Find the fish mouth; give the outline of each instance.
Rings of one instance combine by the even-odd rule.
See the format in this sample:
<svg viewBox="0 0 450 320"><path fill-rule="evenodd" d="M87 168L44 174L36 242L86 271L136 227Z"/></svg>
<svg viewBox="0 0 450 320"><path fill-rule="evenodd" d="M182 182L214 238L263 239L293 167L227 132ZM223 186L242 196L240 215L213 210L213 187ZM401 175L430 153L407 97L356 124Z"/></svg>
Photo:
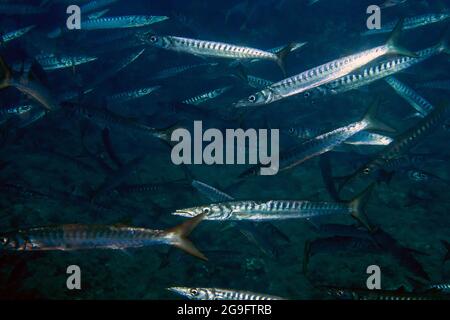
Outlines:
<svg viewBox="0 0 450 320"><path fill-rule="evenodd" d="M174 293L181 295L185 295L187 292L187 288L183 287L169 287L165 289L167 290Z"/></svg>
<svg viewBox="0 0 450 320"><path fill-rule="evenodd" d="M195 216L195 212L191 210L185 209L179 209L181 210L177 210L171 214L185 217L191 217Z"/></svg>

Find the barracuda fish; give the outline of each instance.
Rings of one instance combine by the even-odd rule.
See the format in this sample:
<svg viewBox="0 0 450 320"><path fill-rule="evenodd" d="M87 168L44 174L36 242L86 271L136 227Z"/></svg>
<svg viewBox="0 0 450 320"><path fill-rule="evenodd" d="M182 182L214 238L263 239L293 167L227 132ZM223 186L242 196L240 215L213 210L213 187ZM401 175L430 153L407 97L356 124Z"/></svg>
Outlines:
<svg viewBox="0 0 450 320"><path fill-rule="evenodd" d="M199 95L182 101L183 104L193 105L197 106L202 104L219 96L231 89L232 86L227 86L225 87L219 88Z"/></svg>
<svg viewBox="0 0 450 320"><path fill-rule="evenodd" d="M422 170L416 169L411 169L406 171L406 173L409 179L415 182L423 183L425 182L429 183L433 183L440 182L445 184L450 185L450 181L449 181L431 173Z"/></svg>
<svg viewBox="0 0 450 320"><path fill-rule="evenodd" d="M335 148L359 132L366 130L378 130L390 132L396 131L387 125L375 119L375 115L379 105L376 103L371 106L362 120L352 123L348 125L320 135L312 139L306 141L290 149L280 153L279 166L278 170L281 171L287 170L299 165L310 159L325 153ZM255 165L242 173L239 177L243 178L254 175L260 175L260 171L261 165Z"/></svg>
<svg viewBox="0 0 450 320"><path fill-rule="evenodd" d="M404 19L404 25L403 30L409 30L421 27L440 22L444 21L450 18L450 13L441 13L437 14L426 14L414 17L409 17ZM394 28L398 21L399 20L388 23L386 23L379 29L371 29L360 34L363 36L387 33L391 32Z"/></svg>
<svg viewBox="0 0 450 320"><path fill-rule="evenodd" d="M387 145L394 140L390 137L375 133L364 131L360 131L348 139L343 142L344 144L355 145ZM295 137L299 139L310 139L315 137L326 132L326 129L317 127L312 128L302 127L291 127L291 128L284 130L290 135Z"/></svg>
<svg viewBox="0 0 450 320"><path fill-rule="evenodd" d="M116 94L108 97L106 99L108 105L115 105L135 99L137 99L145 96L161 88L161 86L155 86L151 87L141 88Z"/></svg>
<svg viewBox="0 0 450 320"><path fill-rule="evenodd" d="M445 80L441 81L434 81L417 85L416 88L436 89L441 90L450 91L450 80Z"/></svg>
<svg viewBox="0 0 450 320"><path fill-rule="evenodd" d="M144 247L154 245L168 245L175 246L200 259L208 260L194 245L187 237L200 222L204 218L204 213L191 219L173 228L165 230L155 230L143 228L111 226L103 226L72 224L52 227L40 227L8 233L0 234L0 250L15 251L48 251L61 250L66 251L96 249L123 249Z"/></svg>
<svg viewBox="0 0 450 320"><path fill-rule="evenodd" d="M321 202L282 200L256 201L232 201L215 203L177 210L171 214L186 217L191 217L195 216L199 213L205 213L205 220L224 221L273 221L295 219L306 219L316 217L331 215L349 215L356 219L370 228L363 211L367 201L373 188L373 184L349 202Z"/></svg>
<svg viewBox="0 0 450 320"><path fill-rule="evenodd" d="M97 19L92 19L81 21L81 30L97 30L106 29L127 28L148 26L149 25L167 20L169 18L165 16L139 16L135 15L133 16L102 17Z"/></svg>
<svg viewBox="0 0 450 320"><path fill-rule="evenodd" d="M146 33L142 38L143 42L151 44L159 48L180 52L184 52L203 57L238 59L247 59L270 60L276 62L285 74L285 58L291 50L291 45L289 45L282 50L276 53L272 53L270 52L248 47L240 46L219 42L193 39L173 36L162 36Z"/></svg>
<svg viewBox="0 0 450 320"><path fill-rule="evenodd" d="M441 294L437 293L439 292L432 291L420 293L411 292L407 292L403 289L397 290L376 290L362 289L346 288L330 287L322 286L323 289L327 290L328 294L341 299L360 300L384 300L389 301L412 300L449 300L450 296Z"/></svg>
<svg viewBox="0 0 450 320"><path fill-rule="evenodd" d="M426 287L427 290L434 290L432 289L438 290L444 293L450 293L450 284L448 283L444 283L442 284L433 284Z"/></svg>
<svg viewBox="0 0 450 320"><path fill-rule="evenodd" d="M391 76L384 79L398 94L410 104L413 108L417 110L422 117L424 117L430 113L434 109L433 105L407 85L394 77Z"/></svg>
<svg viewBox="0 0 450 320"><path fill-rule="evenodd" d="M416 125L394 139L394 141L377 154L374 158L364 165L351 175L342 178L342 180L339 186L339 191L341 192L351 183L366 181L372 181L377 179L384 168L389 166L389 163L399 158L403 155L420 141L420 139L426 136L437 128L441 122L445 120L449 106L448 104L444 104L437 107L428 115L424 118Z"/></svg>
<svg viewBox="0 0 450 320"><path fill-rule="evenodd" d="M163 79L175 76L181 73L195 69L205 67L214 67L220 65L217 63L199 63L201 64L187 65L183 66L179 66L163 70L155 74L156 75L150 79L156 80L159 79Z"/></svg>
<svg viewBox="0 0 450 320"><path fill-rule="evenodd" d="M192 300L286 300L280 297L256 293L245 291L232 290L228 289L210 288L199 288L177 287L171 287L166 289L170 291Z"/></svg>
<svg viewBox="0 0 450 320"><path fill-rule="evenodd" d="M401 54L417 58L416 54L408 50L397 45L397 40L401 31L403 22L400 21L386 44L329 62L278 82L250 96L235 103L235 107L245 107L266 105L274 102L315 88L340 78L361 67L376 59L388 54Z"/></svg>
<svg viewBox="0 0 450 320"><path fill-rule="evenodd" d="M94 0L85 4L80 7L80 11L84 13L91 13L89 12L95 11L104 7L112 4L118 1L119 0Z"/></svg>
<svg viewBox="0 0 450 320"><path fill-rule="evenodd" d="M23 4L14 4L8 3L10 4L0 4L0 14L9 15L34 15L47 13L48 11L47 9L42 7Z"/></svg>
<svg viewBox="0 0 450 320"><path fill-rule="evenodd" d="M0 44L4 44L8 42L23 36L24 35L36 27L35 25L31 25L23 28L6 33L0 36Z"/></svg>
<svg viewBox="0 0 450 320"><path fill-rule="evenodd" d="M22 116L18 125L19 128L23 128L28 126L32 124L41 119L47 115L47 111L44 109L40 107L34 107L27 113L26 113Z"/></svg>
<svg viewBox="0 0 450 320"><path fill-rule="evenodd" d="M125 132L130 132L139 134L148 135L161 139L165 141L170 141L171 132L174 128L172 127L164 129L158 129L150 127L123 116L114 113L109 111L104 108L97 108L90 106L77 106L66 101L63 106L72 112L91 121L102 128L116 129Z"/></svg>
<svg viewBox="0 0 450 320"><path fill-rule="evenodd" d="M54 54L41 54L35 57L38 62L42 67L45 71L69 68L97 60L97 57L93 57L84 55L76 56L69 56L63 55L59 56Z"/></svg>
<svg viewBox="0 0 450 320"><path fill-rule="evenodd" d="M405 70L441 53L449 54L450 52L447 41L442 41L441 43L435 46L416 52L418 58L408 57L397 57L366 68L358 72L349 74L332 82L304 93L305 98L315 97L341 93L358 89L361 87L372 83L383 78L387 77Z"/></svg>
<svg viewBox="0 0 450 320"><path fill-rule="evenodd" d="M53 110L58 108L59 106L58 102L56 101L50 91L37 80L34 79L32 74L28 75L28 76L24 74L20 75L14 74L10 67L9 67L0 56L0 89L9 87L13 87L35 100L48 110Z"/></svg>

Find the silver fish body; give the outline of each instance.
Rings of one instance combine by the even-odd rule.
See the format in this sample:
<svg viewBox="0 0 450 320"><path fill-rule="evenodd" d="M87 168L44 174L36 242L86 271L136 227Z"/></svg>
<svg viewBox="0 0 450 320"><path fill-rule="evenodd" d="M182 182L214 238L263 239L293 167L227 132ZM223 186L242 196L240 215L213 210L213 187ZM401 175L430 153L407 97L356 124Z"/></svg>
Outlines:
<svg viewBox="0 0 450 320"><path fill-rule="evenodd" d="M6 33L2 35L1 36L0 43L5 43L21 37L30 31L35 28L35 25L31 25L23 28Z"/></svg>
<svg viewBox="0 0 450 320"><path fill-rule="evenodd" d="M141 88L124 92L119 93L114 95L112 95L106 98L108 105L115 105L135 99L137 99L146 96L160 88L160 86L152 86L154 87L149 87Z"/></svg>
<svg viewBox="0 0 450 320"><path fill-rule="evenodd" d="M231 86L227 86L225 87L219 88L199 95L182 101L182 103L192 105L200 105L221 95L227 91L231 88Z"/></svg>
<svg viewBox="0 0 450 320"><path fill-rule="evenodd" d="M307 92L304 96L306 98L336 94L358 89L364 86L391 75L398 73L441 53L445 49L440 45L438 45L416 52L417 58L405 56L393 58L372 66L365 68L358 72L349 74L336 80Z"/></svg>
<svg viewBox="0 0 450 320"><path fill-rule="evenodd" d="M412 17L408 17L404 19L404 30L409 30L436 23L444 21L450 18L450 13L442 13L436 14L426 14L418 16ZM362 33L363 36L377 34L389 33L393 30L395 26L398 21L394 21L389 23L383 24L382 28L369 30Z"/></svg>
<svg viewBox="0 0 450 320"><path fill-rule="evenodd" d="M440 90L449 91L450 91L450 80L442 80L440 81L434 81L421 84L416 86L416 88L436 89Z"/></svg>
<svg viewBox="0 0 450 320"><path fill-rule="evenodd" d="M97 57L85 56L86 55L78 56L68 56L62 55L60 56L52 54L42 54L35 57L38 62L42 67L42 68L47 71L68 68L72 67L91 62L97 60Z"/></svg>
<svg viewBox="0 0 450 320"><path fill-rule="evenodd" d="M312 89L328 83L340 78L378 58L390 53L406 52L405 48L400 50L394 43L394 39L396 39L402 27L402 21L397 26L391 39L387 44L380 46L338 59L329 62L278 82L250 96L246 99L242 99L235 104L235 107L245 107L266 105L274 102ZM416 54L408 53L410 55L414 56Z"/></svg>
<svg viewBox="0 0 450 320"><path fill-rule="evenodd" d="M195 69L205 67L213 67L218 65L218 63L201 63L199 64L191 65L179 66L166 69L161 71L157 73L151 78L152 80L169 78L184 72Z"/></svg>
<svg viewBox="0 0 450 320"><path fill-rule="evenodd" d="M141 27L149 25L169 19L165 16L137 16L135 15L133 16L104 17L93 19L85 20L81 22L81 30L92 30L109 29L124 28Z"/></svg>
<svg viewBox="0 0 450 320"><path fill-rule="evenodd" d="M207 184L197 180L193 180L191 184L191 185L201 193L205 195L212 201L216 202L220 202L234 200L234 198L227 194Z"/></svg>
<svg viewBox="0 0 450 320"><path fill-rule="evenodd" d="M384 79L402 98L403 98L415 109L419 112L422 117L424 117L430 113L434 108L432 104L407 85L394 77L391 76Z"/></svg>
<svg viewBox="0 0 450 320"><path fill-rule="evenodd" d="M268 201L232 201L212 204L184 209L176 210L173 214L178 216L191 217L201 213L206 213L205 220L228 221L270 221L294 219L305 219L313 217L332 215L351 215L354 210L352 206L346 203L320 202L282 200L281 200L272 200Z"/></svg>
<svg viewBox="0 0 450 320"><path fill-rule="evenodd" d="M177 287L169 287L168 290L178 294L189 299L196 300L284 300L284 298L279 297L270 295L255 293L247 291L243 291L227 289L213 288L199 288Z"/></svg>

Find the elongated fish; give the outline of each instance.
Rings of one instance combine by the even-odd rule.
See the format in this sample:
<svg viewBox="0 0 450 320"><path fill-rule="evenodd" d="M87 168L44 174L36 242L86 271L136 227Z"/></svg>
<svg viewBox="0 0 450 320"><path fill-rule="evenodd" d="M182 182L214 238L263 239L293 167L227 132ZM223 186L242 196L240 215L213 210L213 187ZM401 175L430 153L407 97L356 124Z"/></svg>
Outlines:
<svg viewBox="0 0 450 320"><path fill-rule="evenodd" d="M246 79L249 86L250 86L256 89L262 89L269 86L273 84L274 82L269 80L258 77L251 75L247 75Z"/></svg>
<svg viewBox="0 0 450 320"><path fill-rule="evenodd" d="M438 106L415 126L409 129L402 134L396 137L393 142L384 148L372 159L361 167L351 175L345 177L340 181L339 190L341 192L348 187L349 189L354 184L365 182L365 184L378 179L383 168L389 167L389 163L401 157L420 141L421 139L429 134L437 128L445 119L448 113L449 104L443 104Z"/></svg>
<svg viewBox="0 0 450 320"><path fill-rule="evenodd" d="M348 202L318 202L290 200L249 201L231 201L215 203L177 210L171 214L186 217L192 217L201 213L205 213L205 220L226 221L272 221L296 219L305 219L322 216L333 215L348 215L353 217L370 228L363 210L373 188L371 185L363 192Z"/></svg>
<svg viewBox="0 0 450 320"><path fill-rule="evenodd" d="M218 63L199 63L201 64L187 65L174 67L162 70L154 75L151 79L155 80L158 79L163 79L167 78L172 77L181 73L191 70L204 67L213 67L218 65Z"/></svg>
<svg viewBox="0 0 450 320"><path fill-rule="evenodd" d="M95 124L103 129L104 128L115 129L124 132L139 134L148 135L161 139L165 141L170 141L170 137L172 128L158 129L150 127L126 117L117 114L107 110L104 108L98 108L91 106L87 106L77 105L66 102L62 105L69 111L73 112L77 115L85 118L91 121Z"/></svg>
<svg viewBox="0 0 450 320"><path fill-rule="evenodd" d="M432 14L426 14L418 16L412 17L408 17L404 19L404 30L408 30L417 28L436 23L447 20L450 16L450 13L440 13L436 14L434 13ZM388 23L384 23L380 29L373 29L363 32L361 35L365 36L368 35L388 33L393 30L398 21L393 21Z"/></svg>
<svg viewBox="0 0 450 320"><path fill-rule="evenodd" d="M30 111L34 106L30 104L27 104L25 105L12 106L10 107L4 108L0 108L0 115L2 116L17 115L21 115Z"/></svg>
<svg viewBox="0 0 450 320"><path fill-rule="evenodd" d="M410 87L404 83L400 81L394 77L391 76L384 79L403 99L404 99L415 109L419 112L422 117L424 117L430 113L434 108L432 104L416 92Z"/></svg>
<svg viewBox="0 0 450 320"><path fill-rule="evenodd" d="M450 91L450 80L441 80L439 81L434 81L421 84L417 85L416 88L439 89L438 90Z"/></svg>
<svg viewBox="0 0 450 320"><path fill-rule="evenodd" d="M133 15L131 16L103 17L94 19L83 20L81 23L81 30L90 30L111 29L122 28L141 27L164 21L170 18L163 16L141 16Z"/></svg>
<svg viewBox="0 0 450 320"><path fill-rule="evenodd" d="M402 28L402 21L400 21L386 44L332 61L280 81L248 97L237 102L234 107L245 107L266 105L274 102L315 88L340 78L361 67L378 58L387 54L401 54L413 57L418 57L415 53L401 47L396 43Z"/></svg>
<svg viewBox="0 0 450 320"><path fill-rule="evenodd" d="M362 289L350 288L328 287L322 287L331 295L338 298L342 299L357 300L382 300L393 301L416 300L449 300L450 296L437 293L438 292L433 291L417 293L415 292L407 292L401 289L397 290L378 290Z"/></svg>
<svg viewBox="0 0 450 320"><path fill-rule="evenodd" d="M97 60L97 57L88 56L84 55L76 56L58 55L52 54L41 54L35 57L38 62L42 67L46 71L50 70L54 70L68 68L91 62Z"/></svg>
<svg viewBox="0 0 450 320"><path fill-rule="evenodd" d="M231 86L225 86L227 87L222 87L199 95L182 101L182 103L192 105L200 105L221 95L227 91L231 89Z"/></svg>
<svg viewBox="0 0 450 320"><path fill-rule="evenodd" d="M12 31L1 35L0 38L0 44L3 44L23 36L24 35L36 27L35 25L30 25L32 26L29 26Z"/></svg>
<svg viewBox="0 0 450 320"><path fill-rule="evenodd" d="M123 249L144 247L152 245L170 245L175 246L200 259L208 260L194 245L187 237L206 215L202 214L191 219L173 228L165 230L155 230L143 228L111 226L104 226L73 224L50 227L38 227L4 234L0 235L0 250L23 251L44 251L61 250L65 251L95 249Z"/></svg>
<svg viewBox="0 0 450 320"><path fill-rule="evenodd" d="M381 79L403 71L441 53L449 54L450 52L447 41L443 41L435 46L416 52L417 58L411 57L398 57L384 61L375 65L368 67L354 73L351 73L343 77L324 85L304 93L305 98L341 93L357 89Z"/></svg>
<svg viewBox="0 0 450 320"><path fill-rule="evenodd" d="M166 289L189 299L194 300L286 300L280 297L263 294L256 293L245 291L233 290L229 289L209 288L200 288L178 287L171 287Z"/></svg>
<svg viewBox="0 0 450 320"><path fill-rule="evenodd" d="M276 62L285 74L284 59L291 50L291 45L289 45L279 52L275 53L253 48L212 41L200 40L180 37L170 36L161 36L148 33L141 37L143 41L163 49L193 54L194 55L205 57L239 59L246 59L271 60Z"/></svg>
<svg viewBox="0 0 450 320"><path fill-rule="evenodd" d="M193 180L191 184L196 189L201 193L205 195L212 201L217 202L221 202L225 201L234 200L234 198L227 194L207 184L197 180Z"/></svg>
<svg viewBox="0 0 450 320"><path fill-rule="evenodd" d="M49 90L49 89L44 86L37 80L25 74L20 75L14 74L11 69L4 61L0 56L0 89L10 87L14 87L26 95L31 97L38 102L44 107L49 110L53 110L59 107L58 103Z"/></svg>
<svg viewBox="0 0 450 320"><path fill-rule="evenodd" d="M290 149L280 153L279 171L290 169L301 164L310 159L332 150L359 132L366 130L380 130L389 132L393 132L395 130L374 118L378 108L378 104L373 104L369 109L363 119L361 120L320 135ZM243 172L240 176L241 178L253 175L260 175L260 165L256 165Z"/></svg>
<svg viewBox="0 0 450 320"><path fill-rule="evenodd" d="M152 86L154 87L149 87L141 88L124 92L119 93L108 97L106 98L108 105L115 105L135 99L137 99L146 96L155 91L161 88L161 86Z"/></svg>
<svg viewBox="0 0 450 320"><path fill-rule="evenodd" d="M387 145L393 141L391 137L375 133L364 131L360 131L354 135L343 142L344 144L355 145ZM323 128L319 127L293 127L283 130L282 131L292 136L302 140L311 139L322 134L327 131Z"/></svg>
<svg viewBox="0 0 450 320"><path fill-rule="evenodd" d="M88 19L97 19L104 16L104 15L110 11L110 9L106 8L108 9L106 9L99 11L93 12L88 15Z"/></svg>

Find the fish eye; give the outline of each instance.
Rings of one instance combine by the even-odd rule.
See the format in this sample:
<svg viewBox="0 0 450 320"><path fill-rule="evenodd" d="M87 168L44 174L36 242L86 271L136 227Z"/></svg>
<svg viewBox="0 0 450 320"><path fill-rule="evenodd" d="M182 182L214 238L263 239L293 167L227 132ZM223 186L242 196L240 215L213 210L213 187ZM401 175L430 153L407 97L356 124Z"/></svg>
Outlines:
<svg viewBox="0 0 450 320"><path fill-rule="evenodd" d="M364 169L363 172L365 174L369 174L371 170L370 171L370 167L369 169L368 167Z"/></svg>
<svg viewBox="0 0 450 320"><path fill-rule="evenodd" d="M151 42L156 42L157 41L157 37L155 36L151 36L150 39Z"/></svg>
<svg viewBox="0 0 450 320"><path fill-rule="evenodd" d="M309 98L311 94L309 93L311 92L305 92L304 95L305 98Z"/></svg>
<svg viewBox="0 0 450 320"><path fill-rule="evenodd" d="M4 237L2 237L1 239L0 237L0 242L2 245L6 245L8 242L8 238Z"/></svg>
<svg viewBox="0 0 450 320"><path fill-rule="evenodd" d="M209 214L211 210L209 210L211 209L207 207L203 209L202 213L207 214Z"/></svg>
<svg viewBox="0 0 450 320"><path fill-rule="evenodd" d="M248 100L251 102L255 102L256 100L256 96L252 95L250 96L249 96Z"/></svg>
<svg viewBox="0 0 450 320"><path fill-rule="evenodd" d="M199 293L197 289L191 289L190 292L191 295L196 296L199 294Z"/></svg>
<svg viewBox="0 0 450 320"><path fill-rule="evenodd" d="M290 128L289 131L289 133L294 133L294 128Z"/></svg>

